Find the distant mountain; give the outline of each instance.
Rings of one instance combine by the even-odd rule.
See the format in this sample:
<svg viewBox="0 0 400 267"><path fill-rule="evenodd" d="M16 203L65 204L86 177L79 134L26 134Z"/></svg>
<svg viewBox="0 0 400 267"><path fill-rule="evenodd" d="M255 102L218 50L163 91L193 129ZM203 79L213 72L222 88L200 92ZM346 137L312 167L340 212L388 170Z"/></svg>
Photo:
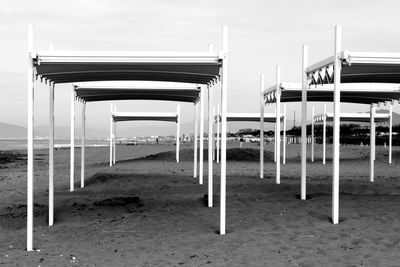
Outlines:
<svg viewBox="0 0 400 267"><path fill-rule="evenodd" d="M14 138L19 139L26 138L27 131L26 128L21 126L4 123L0 123L0 138Z"/></svg>

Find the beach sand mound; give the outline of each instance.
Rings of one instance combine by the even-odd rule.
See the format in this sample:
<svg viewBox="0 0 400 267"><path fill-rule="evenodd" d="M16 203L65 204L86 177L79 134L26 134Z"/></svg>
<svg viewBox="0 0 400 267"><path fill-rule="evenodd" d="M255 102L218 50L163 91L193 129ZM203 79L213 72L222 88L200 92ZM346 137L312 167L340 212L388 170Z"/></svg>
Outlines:
<svg viewBox="0 0 400 267"><path fill-rule="evenodd" d="M227 149L227 160L236 161L259 161L259 157L260 153L258 149L250 148L233 148L231 149ZM168 152L163 152L136 159L137 160L148 160L169 161L175 161L176 153L175 151L166 151ZM180 151L180 161L189 161L193 160L194 154L192 149L186 149ZM273 153L268 151L264 151L264 161L270 161L274 159ZM204 160L208 160L208 150L204 150Z"/></svg>

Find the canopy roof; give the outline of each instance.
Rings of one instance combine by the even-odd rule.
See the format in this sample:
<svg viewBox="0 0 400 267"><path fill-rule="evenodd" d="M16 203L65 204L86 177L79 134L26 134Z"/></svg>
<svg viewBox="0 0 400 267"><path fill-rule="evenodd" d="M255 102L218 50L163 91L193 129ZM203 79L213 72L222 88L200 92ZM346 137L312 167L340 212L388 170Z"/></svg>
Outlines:
<svg viewBox="0 0 400 267"><path fill-rule="evenodd" d="M100 82L101 83L79 83L74 85L77 98L86 102L103 101L126 100L160 100L167 101L190 102L197 102L200 96L200 87L196 85L178 86L154 85L140 86L133 84L125 84Z"/></svg>
<svg viewBox="0 0 400 267"><path fill-rule="evenodd" d="M341 82L346 83L400 83L400 53L382 53L360 52L354 52L345 50L340 53L340 59L342 63L341 76ZM311 81L311 84L322 84L333 83L334 69L334 58L333 56L311 65L307 69L307 73Z"/></svg>
<svg viewBox="0 0 400 267"><path fill-rule="evenodd" d="M342 84L341 89L341 102L364 104L381 103L400 99L400 84L367 83L369 84L353 83L355 84ZM332 84L312 86L307 91L307 101L324 102L332 102L333 98L334 88ZM301 102L302 94L302 87L300 83L294 83L280 82L281 96L281 102ZM264 95L266 103L276 103L276 86L272 86L264 91Z"/></svg>
<svg viewBox="0 0 400 267"><path fill-rule="evenodd" d="M340 116L340 121L345 122L370 122L370 114L369 112L367 113L341 113ZM314 121L317 122L323 122L324 116L326 116L326 121L328 122L332 122L334 117L334 113L327 113L325 114L321 114L314 116ZM375 122L385 122L389 121L390 117L389 113L376 113L374 119Z"/></svg>
<svg viewBox="0 0 400 267"><path fill-rule="evenodd" d="M173 122L177 122L178 120L178 114L174 113L149 112L112 112L111 115L113 119L113 121L119 122L126 121L160 121Z"/></svg>
<svg viewBox="0 0 400 267"><path fill-rule="evenodd" d="M114 81L121 80L164 81L181 82L201 84L206 84L211 82L219 77L223 54L216 52L104 52L82 51L39 51L31 53L34 68L36 69L36 73L39 77L55 83L69 83L91 81Z"/></svg>
<svg viewBox="0 0 400 267"><path fill-rule="evenodd" d="M240 121L255 122L260 122L260 113L227 113L227 121L230 122ZM274 113L264 113L264 122L276 123L276 114ZM282 122L284 118L284 114L281 114L281 120Z"/></svg>

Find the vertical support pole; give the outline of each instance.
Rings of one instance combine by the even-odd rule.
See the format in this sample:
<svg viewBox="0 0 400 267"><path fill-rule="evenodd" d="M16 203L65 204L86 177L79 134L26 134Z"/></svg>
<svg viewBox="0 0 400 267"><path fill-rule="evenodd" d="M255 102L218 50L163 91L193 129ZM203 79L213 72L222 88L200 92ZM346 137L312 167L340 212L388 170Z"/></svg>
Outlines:
<svg viewBox="0 0 400 267"><path fill-rule="evenodd" d="M335 28L335 40L334 63L334 121L333 144L333 163L332 198L332 222L336 225L339 221L339 156L340 134L340 97L341 75L341 62L340 58L341 46L341 28L337 25Z"/></svg>
<svg viewBox="0 0 400 267"><path fill-rule="evenodd" d="M50 82L49 93L49 193L49 215L48 222L49 226L52 226L54 222L54 82L52 85Z"/></svg>
<svg viewBox="0 0 400 267"><path fill-rule="evenodd" d="M286 108L286 104L284 104L284 112L283 129L283 163L285 166L286 162L286 133L287 123Z"/></svg>
<svg viewBox="0 0 400 267"><path fill-rule="evenodd" d="M113 128L113 165L117 164L116 163L116 146L117 134L116 130L117 132L117 121L114 121ZM113 111L116 112L116 105L113 105Z"/></svg>
<svg viewBox="0 0 400 267"><path fill-rule="evenodd" d="M227 57L228 49L228 36L227 27L223 25L223 55L224 57L222 61L222 75L221 80L222 84L221 93L222 100L221 107L221 114L222 118L221 123L221 156L220 195L220 235L224 235L226 231L226 147L227 117L227 102L228 80L228 55Z"/></svg>
<svg viewBox="0 0 400 267"><path fill-rule="evenodd" d="M215 135L215 113L216 109L215 111L215 106L213 106L212 111L212 128L213 140L213 144L212 157L214 162L216 159L216 154L215 147L216 149L217 138L214 139Z"/></svg>
<svg viewBox="0 0 400 267"><path fill-rule="evenodd" d="M85 173L85 131L86 111L86 102L83 102L82 105L82 118L81 141L81 188L83 188L84 187Z"/></svg>
<svg viewBox="0 0 400 267"><path fill-rule="evenodd" d="M70 128L70 143L71 141L70 150L70 192L74 192L74 176L75 166L74 168L75 162L75 97L76 99L75 90L75 86L73 86L71 93L71 107Z"/></svg>
<svg viewBox="0 0 400 267"><path fill-rule="evenodd" d="M311 127L311 162L314 162L314 133L314 106L312 106L312 110Z"/></svg>
<svg viewBox="0 0 400 267"><path fill-rule="evenodd" d="M323 165L327 164L326 163L326 104L324 104L323 117Z"/></svg>
<svg viewBox="0 0 400 267"><path fill-rule="evenodd" d="M212 116L213 100L213 85L209 85L208 90L208 207L212 207L213 205L213 163L212 159L213 149L213 131L212 126L213 120Z"/></svg>
<svg viewBox="0 0 400 267"><path fill-rule="evenodd" d="M393 163L392 162L392 130L393 122L392 118L393 112L393 105L391 102L389 105L389 164Z"/></svg>
<svg viewBox="0 0 400 267"><path fill-rule="evenodd" d="M261 74L260 77L260 178L264 178L264 113L265 104L264 101L264 75Z"/></svg>
<svg viewBox="0 0 400 267"><path fill-rule="evenodd" d="M180 104L178 104L177 107L177 128L176 145L176 162L179 163L180 157L179 159L180 145Z"/></svg>
<svg viewBox="0 0 400 267"><path fill-rule="evenodd" d="M304 200L306 199L306 168L307 146L307 128L306 130L307 122L307 96L308 82L307 75L306 71L308 63L308 50L307 46L303 45L302 52L302 117L301 140L301 199Z"/></svg>
<svg viewBox="0 0 400 267"><path fill-rule="evenodd" d="M194 104L194 117L195 125L194 144L194 166L193 177L196 178L197 176L198 153L198 102L197 102L195 103Z"/></svg>
<svg viewBox="0 0 400 267"><path fill-rule="evenodd" d="M34 75L32 62L33 44L33 26L31 23L28 27L28 51L27 84L27 100L28 104L27 133L27 195L27 251L33 251L33 184L33 175L34 167L33 169L34 149L33 145L34 129Z"/></svg>
<svg viewBox="0 0 400 267"><path fill-rule="evenodd" d="M115 120L113 123L113 158L112 156L113 160L113 165L117 164L116 163L116 144L117 136L116 131L117 123Z"/></svg>
<svg viewBox="0 0 400 267"><path fill-rule="evenodd" d="M199 167L199 184L203 185L203 174L204 166L203 168L204 160L203 154L204 152L204 103L205 97L204 86L201 87L200 107L200 136L199 140L200 144L199 146L200 148Z"/></svg>
<svg viewBox="0 0 400 267"><path fill-rule="evenodd" d="M280 185L280 162L281 158L280 154L281 150L280 141L280 136L281 116L280 108L281 104L281 91L280 93L281 70L279 65L277 65L276 68L276 131L275 135L276 149L276 183Z"/></svg>
<svg viewBox="0 0 400 267"><path fill-rule="evenodd" d="M216 137L217 143L216 147L217 151L216 153L217 163L221 162L220 161L220 118L221 120L220 111L220 104L218 104L217 107L217 139Z"/></svg>
<svg viewBox="0 0 400 267"><path fill-rule="evenodd" d="M374 170L375 152L375 105L373 104L371 104L370 109L370 182L374 182Z"/></svg>
<svg viewBox="0 0 400 267"><path fill-rule="evenodd" d="M110 104L110 129L109 146L110 149L109 152L110 161L109 166L113 166L113 114L112 116L113 108L113 104Z"/></svg>

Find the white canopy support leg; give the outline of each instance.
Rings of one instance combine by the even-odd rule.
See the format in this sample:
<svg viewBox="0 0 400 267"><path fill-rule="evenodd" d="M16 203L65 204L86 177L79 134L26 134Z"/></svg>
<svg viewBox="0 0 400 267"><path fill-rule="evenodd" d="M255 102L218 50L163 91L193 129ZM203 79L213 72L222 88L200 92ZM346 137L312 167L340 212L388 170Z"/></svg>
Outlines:
<svg viewBox="0 0 400 267"><path fill-rule="evenodd" d="M194 117L195 125L194 144L194 166L193 177L196 178L197 176L197 171L198 157L197 159L198 153L198 103L197 101L194 105Z"/></svg>
<svg viewBox="0 0 400 267"><path fill-rule="evenodd" d="M222 99L221 108L221 113L222 117L221 124L221 159L220 192L220 235L224 235L226 232L226 146L227 118L227 102L228 80L228 59L227 55L228 51L227 40L228 42L227 27L223 25L223 51L222 72L221 83L222 81L221 95Z"/></svg>
<svg viewBox="0 0 400 267"><path fill-rule="evenodd" d="M113 124L113 158L112 156L113 160L113 165L117 164L116 163L116 153L117 131L116 126L117 128L117 121L114 121Z"/></svg>
<svg viewBox="0 0 400 267"><path fill-rule="evenodd" d="M52 226L54 222L54 84L50 84L49 91L49 193L49 215L48 222L49 226Z"/></svg>
<svg viewBox="0 0 400 267"><path fill-rule="evenodd" d="M323 165L327 164L326 163L326 104L324 104L323 119L323 142L322 140L323 144Z"/></svg>
<svg viewBox="0 0 400 267"><path fill-rule="evenodd" d="M70 143L71 141L70 150L70 192L74 192L74 176L75 166L74 168L75 162L75 96L76 98L75 91L75 86L73 86L71 93L71 107L70 128Z"/></svg>
<svg viewBox="0 0 400 267"><path fill-rule="evenodd" d="M209 85L208 90L208 207L213 207L213 162L212 158L213 150L213 131L212 126L213 120L212 116L213 100L213 85Z"/></svg>
<svg viewBox="0 0 400 267"><path fill-rule="evenodd" d="M264 109L265 105L264 100L264 75L260 75L260 179L264 178Z"/></svg>
<svg viewBox="0 0 400 267"><path fill-rule="evenodd" d="M33 141L34 135L34 75L32 63L33 39L33 25L29 23L28 30L28 48L27 89L28 114L27 123L27 251L33 251L33 204L34 198L33 189L33 175L34 167L33 169L34 151Z"/></svg>
<svg viewBox="0 0 400 267"><path fill-rule="evenodd" d="M179 163L180 157L179 159L180 145L180 104L178 104L177 107L177 128L176 145L176 162Z"/></svg>
<svg viewBox="0 0 400 267"><path fill-rule="evenodd" d="M306 168L307 146L307 132L306 128L307 124L307 96L308 80L306 71L308 62L308 51L307 46L304 45L302 51L302 117L301 140L301 199L304 200L306 199Z"/></svg>
<svg viewBox="0 0 400 267"><path fill-rule="evenodd" d="M333 163L332 198L332 222L335 224L339 223L339 165L340 131L340 101L341 71L341 63L340 59L341 45L341 28L337 25L335 28L335 40L334 63L334 112L333 151Z"/></svg>
<svg viewBox="0 0 400 267"><path fill-rule="evenodd" d="M286 113L286 104L284 104L284 112L283 129L283 163L285 166L286 162L286 142L287 144L286 137L287 120Z"/></svg>
<svg viewBox="0 0 400 267"><path fill-rule="evenodd" d="M203 154L204 152L204 104L205 96L204 87L201 87L200 107L200 141L199 139L200 145L199 144L200 149L199 166L199 184L203 185L203 174L204 166L203 168L204 160Z"/></svg>
<svg viewBox="0 0 400 267"><path fill-rule="evenodd" d="M82 105L82 119L81 140L81 188L84 188L85 172L85 130L86 112L86 102L83 102Z"/></svg>
<svg viewBox="0 0 400 267"><path fill-rule="evenodd" d="M370 109L370 182L374 182L374 170L375 152L375 105L373 104L371 104Z"/></svg>
<svg viewBox="0 0 400 267"><path fill-rule="evenodd" d="M110 104L110 128L109 145L109 149L110 147L109 153L110 161L109 166L113 166L113 118L112 114L113 110L112 104Z"/></svg>
<svg viewBox="0 0 400 267"><path fill-rule="evenodd" d="M312 110L311 127L311 162L314 162L314 145L315 141L314 140L314 106L312 106Z"/></svg>
<svg viewBox="0 0 400 267"><path fill-rule="evenodd" d="M212 154L213 162L216 161L216 152L215 150L216 146L217 138L213 138L215 137L215 107L214 105L212 108L212 114L211 118L212 122L212 131L213 143L213 147Z"/></svg>
<svg viewBox="0 0 400 267"><path fill-rule="evenodd" d="M216 147L216 160L218 164L220 161L220 117L220 104L218 104L217 107L217 130Z"/></svg>
<svg viewBox="0 0 400 267"><path fill-rule="evenodd" d="M389 164L393 163L392 162L392 130L393 122L392 118L393 110L393 105L391 102L389 105Z"/></svg>
<svg viewBox="0 0 400 267"><path fill-rule="evenodd" d="M276 139L276 184L280 184L280 155L281 150L280 145L280 128L281 124L280 99L281 96L280 87L281 72L279 64L276 67L276 131L275 135Z"/></svg>

